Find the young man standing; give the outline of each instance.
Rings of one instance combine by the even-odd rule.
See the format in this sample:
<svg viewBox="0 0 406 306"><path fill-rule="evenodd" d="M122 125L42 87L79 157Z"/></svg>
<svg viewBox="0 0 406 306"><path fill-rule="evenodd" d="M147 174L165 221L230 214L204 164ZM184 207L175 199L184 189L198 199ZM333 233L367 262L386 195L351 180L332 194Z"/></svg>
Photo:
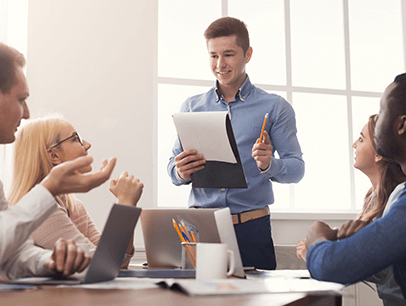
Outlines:
<svg viewBox="0 0 406 306"><path fill-rule="evenodd" d="M86 192L106 181L110 176L115 165L115 158L105 162L99 172L91 174L82 174L77 170L92 163L91 157L85 156L53 168L48 176L35 187L14 206L9 208L8 203L4 195L3 186L0 181L0 273L4 276L11 279L27 276L49 275L54 273L58 273L66 277L74 273L83 271L91 260L73 241L61 239L56 242L53 251L42 249L34 246L33 242L29 235L46 219L53 213L57 206L55 195L77 192ZM25 62L23 55L16 50L0 42L0 144L6 144L14 142L17 129L22 119L28 119L30 115L26 102L29 92L23 69Z"/></svg>
<svg viewBox="0 0 406 306"><path fill-rule="evenodd" d="M253 51L250 46L247 28L242 21L228 16L215 21L206 29L205 34L212 72L216 79L215 87L204 94L188 98L181 107L181 112L210 111L228 111L243 167L247 180L248 188L192 188L189 200L189 206L199 208L216 208L229 207L233 216L233 221L241 254L243 265L272 270L276 268L276 262L271 230L268 205L273 203L274 199L271 180L283 183L298 183L304 175L304 163L296 134L295 114L290 104L281 97L264 91L252 85L246 71L246 64L250 61ZM204 168L205 158L194 150L183 151L178 140L174 146L168 166L168 172L176 186L191 183L191 174ZM261 133L262 124L266 113L269 114L263 139L257 144L257 140ZM274 151L278 152L280 159L274 158Z"/></svg>
<svg viewBox="0 0 406 306"><path fill-rule="evenodd" d="M393 270L394 278L402 290L403 298L406 298L406 228L405 224L406 216L406 188L396 200L387 214L375 221L361 229L357 228L356 233L348 238L336 241L328 241L335 240L335 232L324 222L317 221L309 230L306 238L307 256L307 266L313 278L347 284L356 283L389 267ZM406 74L401 74L387 87L381 99L379 114L376 121L375 134L377 153L400 164L406 174ZM360 224L354 224L355 228Z"/></svg>

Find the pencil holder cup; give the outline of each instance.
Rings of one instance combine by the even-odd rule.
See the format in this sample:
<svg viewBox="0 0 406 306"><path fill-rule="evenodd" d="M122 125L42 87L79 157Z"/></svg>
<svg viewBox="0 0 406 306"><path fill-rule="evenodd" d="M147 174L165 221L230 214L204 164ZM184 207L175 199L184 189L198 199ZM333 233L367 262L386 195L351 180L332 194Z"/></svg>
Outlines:
<svg viewBox="0 0 406 306"><path fill-rule="evenodd" d="M196 267L196 243L194 242L182 242L181 265L182 269L195 269Z"/></svg>

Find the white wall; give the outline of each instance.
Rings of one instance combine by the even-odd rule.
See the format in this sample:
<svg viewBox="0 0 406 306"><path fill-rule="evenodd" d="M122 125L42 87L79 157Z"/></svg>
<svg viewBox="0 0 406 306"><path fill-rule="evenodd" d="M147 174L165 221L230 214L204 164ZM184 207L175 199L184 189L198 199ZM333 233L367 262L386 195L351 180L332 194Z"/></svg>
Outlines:
<svg viewBox="0 0 406 306"><path fill-rule="evenodd" d="M156 64L157 0L32 0L29 5L27 75L31 95L28 101L32 117L49 112L60 112L92 146L89 152L95 159L94 168L99 169L102 159L116 156L118 161L112 177L118 177L122 171L126 170L138 177L145 185L144 191L139 207L151 206L155 200L154 183L155 128L153 115L156 102ZM108 190L108 183L86 194L77 195L83 201L99 229L103 227L114 198ZM135 232L140 236L140 229Z"/></svg>

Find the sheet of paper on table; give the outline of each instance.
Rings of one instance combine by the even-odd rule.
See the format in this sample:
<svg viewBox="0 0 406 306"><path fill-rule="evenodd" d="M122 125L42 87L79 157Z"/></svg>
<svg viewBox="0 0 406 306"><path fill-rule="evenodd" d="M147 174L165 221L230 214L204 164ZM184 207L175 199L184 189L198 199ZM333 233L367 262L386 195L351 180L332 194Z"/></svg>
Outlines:
<svg viewBox="0 0 406 306"><path fill-rule="evenodd" d="M274 277L276 278L262 279L229 279L209 281L197 280L166 280L160 283L161 286L166 286L172 289L179 289L192 296L217 295L255 294L262 293L306 293L329 292L340 294L345 285L328 282L323 282L312 279L304 279L290 278Z"/></svg>
<svg viewBox="0 0 406 306"><path fill-rule="evenodd" d="M157 279L137 278L131 278L117 278L111 281L89 284L78 285L72 286L65 286L68 287L77 287L89 289L144 289L157 288Z"/></svg>

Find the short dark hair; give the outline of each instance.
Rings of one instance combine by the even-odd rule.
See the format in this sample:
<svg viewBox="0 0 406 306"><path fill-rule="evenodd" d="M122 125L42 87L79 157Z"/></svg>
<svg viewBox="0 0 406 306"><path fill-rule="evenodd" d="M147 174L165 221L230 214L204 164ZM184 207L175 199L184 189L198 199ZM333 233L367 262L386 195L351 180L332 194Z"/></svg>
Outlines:
<svg viewBox="0 0 406 306"><path fill-rule="evenodd" d="M387 99L390 104L392 111L392 116L393 118L399 116L406 115L406 73L404 73L396 76L393 83L397 84L396 85L389 94L388 93Z"/></svg>
<svg viewBox="0 0 406 306"><path fill-rule="evenodd" d="M0 43L0 90L3 94L7 94L11 89L17 82L17 78L16 69L19 67L24 67L26 62L24 56L20 52L13 48L3 43Z"/></svg>
<svg viewBox="0 0 406 306"><path fill-rule="evenodd" d="M215 38L236 35L237 45L243 49L245 55L250 46L249 37L247 27L244 22L238 19L231 17L223 17L218 19L211 23L204 33L204 36L207 42L208 40Z"/></svg>

